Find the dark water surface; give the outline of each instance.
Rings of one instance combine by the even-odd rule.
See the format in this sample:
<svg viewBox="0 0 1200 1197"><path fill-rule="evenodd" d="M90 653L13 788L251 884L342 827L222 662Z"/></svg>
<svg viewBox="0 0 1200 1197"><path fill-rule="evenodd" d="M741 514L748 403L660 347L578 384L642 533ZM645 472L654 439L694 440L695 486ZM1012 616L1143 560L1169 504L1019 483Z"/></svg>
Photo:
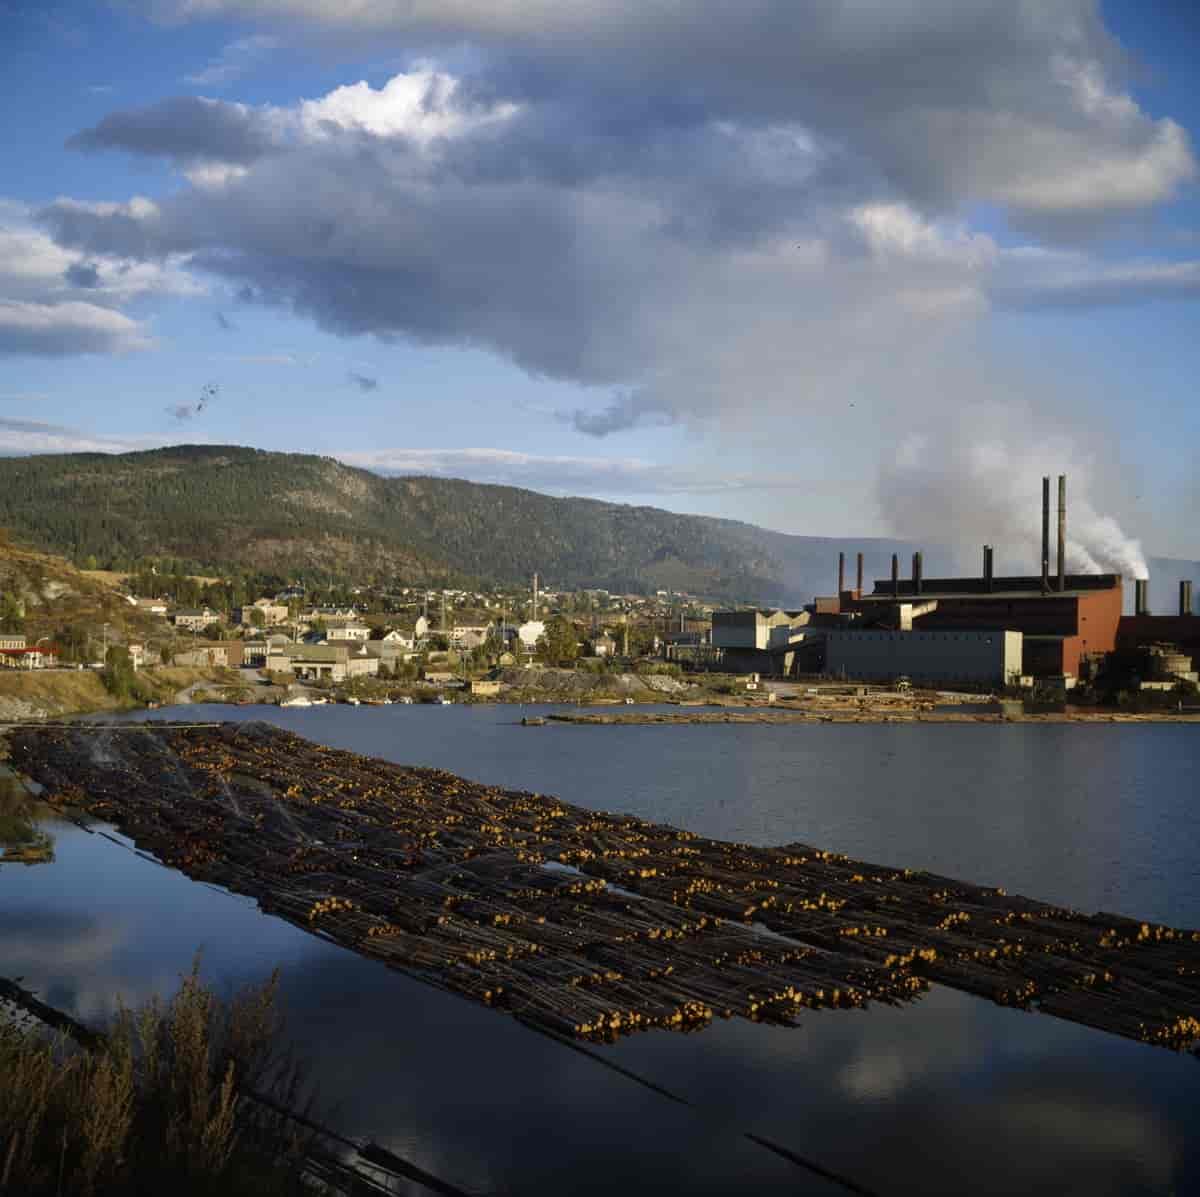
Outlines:
<svg viewBox="0 0 1200 1197"><path fill-rule="evenodd" d="M744 1131L764 1136L882 1194L1180 1194L1200 1192L1200 1061L1042 1017L1002 1008L938 987L912 1007L811 1013L792 1031L732 1020L690 1036L651 1032L596 1051L688 1100L675 1103L493 1012L439 992L258 912L249 900L195 883L69 824L56 823L54 864L0 869L0 975L20 975L47 1000L85 1020L102 1020L117 1003L170 992L200 946L206 975L229 987L281 965L289 1023L344 1131L378 1139L435 1174L479 1194L836 1193L847 1191L750 1142ZM1186 725L725 725L520 728L518 707L253 708L249 713L333 746L457 772L481 781L551 793L579 805L630 812L713 836L764 844L800 841L884 864L924 868L1091 911L1101 909L1191 927L1200 926L1199 730ZM246 708L193 707L139 717L246 718Z"/></svg>

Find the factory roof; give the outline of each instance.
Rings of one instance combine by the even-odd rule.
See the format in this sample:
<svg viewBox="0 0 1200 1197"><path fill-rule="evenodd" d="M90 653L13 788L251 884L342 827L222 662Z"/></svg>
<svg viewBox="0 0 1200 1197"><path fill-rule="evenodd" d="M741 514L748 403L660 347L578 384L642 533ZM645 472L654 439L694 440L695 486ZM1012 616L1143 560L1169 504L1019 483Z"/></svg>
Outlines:
<svg viewBox="0 0 1200 1197"><path fill-rule="evenodd" d="M1066 575L1066 590L1057 590L1057 576L1052 574L1050 578L1050 590L1043 592L1041 575L992 578L990 590L985 579L981 577L948 579L940 578L923 578L919 594L914 592L912 578L901 578L898 582L898 593L893 593L891 579L876 580L874 592L862 596L861 601L909 602L945 598L976 598L988 600L1070 597L1118 588L1123 584L1120 574Z"/></svg>

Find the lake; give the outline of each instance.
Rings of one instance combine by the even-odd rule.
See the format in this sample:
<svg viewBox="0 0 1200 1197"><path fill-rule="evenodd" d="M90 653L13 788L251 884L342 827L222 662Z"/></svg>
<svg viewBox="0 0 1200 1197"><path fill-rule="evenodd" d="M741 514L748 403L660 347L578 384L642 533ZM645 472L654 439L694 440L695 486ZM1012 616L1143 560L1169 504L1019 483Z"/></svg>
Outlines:
<svg viewBox="0 0 1200 1197"><path fill-rule="evenodd" d="M227 988L281 967L288 1022L342 1131L377 1140L444 1179L476 1193L843 1193L848 1191L745 1138L748 1131L882 1194L1158 1194L1200 1191L1200 1061L935 987L915 1006L807 1013L795 1030L731 1020L692 1036L653 1032L589 1050L687 1100L678 1103L495 1012L440 992L258 912L250 900L187 879L69 823L53 820L54 863L0 868L0 975L20 976L47 1001L85 1020L103 1020L117 1004L171 991L200 948L205 975ZM553 708L482 706L288 709L196 706L132 718L261 718L335 747L446 769L489 783L550 793L582 806L629 812L712 836L763 844L798 841L887 865L918 867L1089 911L1107 910L1188 927L1200 927L1200 822L1196 813L1198 729L1185 725L867 725L517 726L520 716Z"/></svg>

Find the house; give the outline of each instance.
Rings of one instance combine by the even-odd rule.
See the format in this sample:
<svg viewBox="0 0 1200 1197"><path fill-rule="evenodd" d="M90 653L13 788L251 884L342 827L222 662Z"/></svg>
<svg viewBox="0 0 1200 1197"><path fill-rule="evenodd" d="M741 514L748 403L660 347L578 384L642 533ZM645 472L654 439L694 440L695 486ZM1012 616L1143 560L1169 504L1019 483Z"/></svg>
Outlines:
<svg viewBox="0 0 1200 1197"><path fill-rule="evenodd" d="M457 627L450 632L449 641L451 647L464 651L470 651L484 646L488 641L491 629L488 625L479 627Z"/></svg>
<svg viewBox="0 0 1200 1197"><path fill-rule="evenodd" d="M30 648L26 647L0 648L0 667L18 669L30 669L53 668L57 663L59 651L56 646L48 644L39 644Z"/></svg>
<svg viewBox="0 0 1200 1197"><path fill-rule="evenodd" d="M614 655L617 647L616 642L613 638L607 635L603 635L596 638L592 643L592 655L595 657L610 657Z"/></svg>
<svg viewBox="0 0 1200 1197"><path fill-rule="evenodd" d="M268 641L264 639L244 640L243 645L243 667L260 668L265 667L268 651Z"/></svg>
<svg viewBox="0 0 1200 1197"><path fill-rule="evenodd" d="M391 629L382 637L380 643L394 645L398 648L403 649L411 649L415 648L415 637L407 635L399 629Z"/></svg>
<svg viewBox="0 0 1200 1197"><path fill-rule="evenodd" d="M24 634L0 634L0 650L24 650L26 647L26 638Z"/></svg>
<svg viewBox="0 0 1200 1197"><path fill-rule="evenodd" d="M443 670L427 670L424 671L423 680L431 684L444 686L460 683L461 679L453 671Z"/></svg>
<svg viewBox="0 0 1200 1197"><path fill-rule="evenodd" d="M176 628L194 631L201 631L214 624L220 622L220 615L206 607L198 609L178 609L171 618Z"/></svg>
<svg viewBox="0 0 1200 1197"><path fill-rule="evenodd" d="M370 629L367 625L355 623L338 623L330 623L327 628L326 638L328 642L348 642L361 643L367 641L370 635Z"/></svg>
<svg viewBox="0 0 1200 1197"><path fill-rule="evenodd" d="M169 610L166 601L161 599L126 596L126 600L141 612L165 618Z"/></svg>
<svg viewBox="0 0 1200 1197"><path fill-rule="evenodd" d="M545 631L545 623L540 620L529 620L517 627L517 634L522 650L531 654L535 649L538 642L543 636Z"/></svg>
<svg viewBox="0 0 1200 1197"><path fill-rule="evenodd" d="M242 639L227 641L209 641L199 642L185 650L176 651L173 656L173 663L178 666L189 666L203 668L223 667L228 668L239 668L243 665L245 643Z"/></svg>
<svg viewBox="0 0 1200 1197"><path fill-rule="evenodd" d="M418 643L428 638L430 627L429 620L425 615L421 615L416 619L414 630L414 638Z"/></svg>
<svg viewBox="0 0 1200 1197"><path fill-rule="evenodd" d="M497 680L473 680L470 684L470 692L473 696L488 697L498 696L500 691L500 682Z"/></svg>
<svg viewBox="0 0 1200 1197"><path fill-rule="evenodd" d="M482 625L457 625L449 632L448 639L451 647L469 650L479 647L486 643L492 629L491 623Z"/></svg>
<svg viewBox="0 0 1200 1197"><path fill-rule="evenodd" d="M289 612L286 605L261 597L252 604L242 606L236 610L237 622L243 626L255 626L271 627L278 626L287 622L289 617ZM254 612L261 613L261 622L255 625Z"/></svg>

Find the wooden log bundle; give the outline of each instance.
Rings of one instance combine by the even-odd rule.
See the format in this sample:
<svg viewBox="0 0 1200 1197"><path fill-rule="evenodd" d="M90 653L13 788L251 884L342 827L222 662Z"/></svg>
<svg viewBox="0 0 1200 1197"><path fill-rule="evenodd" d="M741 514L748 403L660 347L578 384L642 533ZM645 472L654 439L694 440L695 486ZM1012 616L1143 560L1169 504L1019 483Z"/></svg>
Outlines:
<svg viewBox="0 0 1200 1197"><path fill-rule="evenodd" d="M142 848L189 875L254 897L263 909L396 968L555 1032L599 1040L650 1027L699 1030L717 1015L792 1024L803 1009L856 1007L913 1000L933 981L1015 1007L1043 1012L1146 1042L1183 1050L1200 1041L1200 933L1104 914L1088 915L927 872L873 865L797 843L771 849L716 840L629 816L576 808L549 796L477 784L443 771L405 767L316 744L267 725L182 726L148 723L115 731L92 726L26 727L9 732L12 764L46 788L46 797L113 822Z"/></svg>

